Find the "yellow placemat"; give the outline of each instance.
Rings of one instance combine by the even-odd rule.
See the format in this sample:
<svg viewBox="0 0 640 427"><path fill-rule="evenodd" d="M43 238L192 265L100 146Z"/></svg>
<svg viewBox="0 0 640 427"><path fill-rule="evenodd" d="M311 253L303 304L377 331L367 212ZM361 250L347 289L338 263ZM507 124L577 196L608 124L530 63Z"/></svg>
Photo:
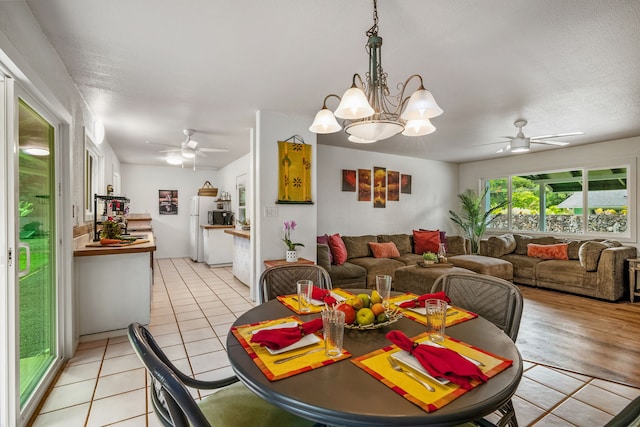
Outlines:
<svg viewBox="0 0 640 427"><path fill-rule="evenodd" d="M412 371L434 387L434 392L428 391L416 381L405 374L393 370L386 357L401 350L396 345L391 345L356 358L351 361L390 388L427 412L432 412L444 406L468 391L453 382L443 385L417 373L417 371ZM441 344L452 350L481 362L485 366L479 366L481 371L490 378L496 375L512 365L512 361L490 353L454 339L450 337L446 337L445 341ZM411 339L418 342L428 341L428 333L423 333ZM480 384L480 381L475 380L471 383L473 388ZM402 365L403 369L408 367Z"/></svg>
<svg viewBox="0 0 640 427"><path fill-rule="evenodd" d="M393 307L399 308L402 312L404 316L422 324L427 325L426 315L419 314L412 310L400 307L397 304L414 299L418 298L418 295L409 293L390 298L392 299L389 300ZM478 317L477 314L456 306L452 306L448 309L447 313L446 328Z"/></svg>
<svg viewBox="0 0 640 427"><path fill-rule="evenodd" d="M273 381L278 380L334 363L341 360L351 357L350 353L343 349L344 352L342 356L335 358L330 358L324 354L324 343L322 333L315 333L321 339L318 343L282 353L273 355L266 348L254 343L249 342L253 331L270 326L294 321L300 323L304 323L294 315L289 317L255 323L231 328L231 331L236 337L252 359L269 380ZM277 360L287 357L307 352L308 350L323 349L294 359L284 363L279 364L273 363Z"/></svg>
<svg viewBox="0 0 640 427"><path fill-rule="evenodd" d="M305 314L320 313L324 309L324 305L318 306L311 305L310 312L304 313L299 312L299 305L298 298L296 294L288 295L277 296L277 299L284 305L291 310L298 314ZM355 296L355 295L345 290L335 288L330 291L345 298L351 298Z"/></svg>

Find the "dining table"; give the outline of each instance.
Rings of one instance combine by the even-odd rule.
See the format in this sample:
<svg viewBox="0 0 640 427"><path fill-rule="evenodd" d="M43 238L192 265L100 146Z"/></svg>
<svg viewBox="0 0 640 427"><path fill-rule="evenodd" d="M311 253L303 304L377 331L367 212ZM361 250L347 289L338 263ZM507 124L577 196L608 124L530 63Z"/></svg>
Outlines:
<svg viewBox="0 0 640 427"><path fill-rule="evenodd" d="M324 425L339 426L449 426L479 419L495 411L510 400L516 390L522 376L523 368L522 358L515 344L504 332L489 321L479 316L446 328L446 336L513 362L493 377L433 411L427 411L387 385L353 361L360 357L392 345L385 336L392 330L402 331L410 338L426 333L426 326L408 316L404 316L382 328L363 330L345 329L343 347L350 357L313 369L275 380L268 378L237 335L231 332L227 336L227 351L231 366L238 378L252 391L274 405L299 416ZM232 329L265 321L295 316L304 322L321 317L319 313L301 315L293 312L291 308L276 298L254 307L243 314L232 324ZM371 290L355 289L344 289L352 294L371 293ZM394 296L401 294L393 291Z"/></svg>

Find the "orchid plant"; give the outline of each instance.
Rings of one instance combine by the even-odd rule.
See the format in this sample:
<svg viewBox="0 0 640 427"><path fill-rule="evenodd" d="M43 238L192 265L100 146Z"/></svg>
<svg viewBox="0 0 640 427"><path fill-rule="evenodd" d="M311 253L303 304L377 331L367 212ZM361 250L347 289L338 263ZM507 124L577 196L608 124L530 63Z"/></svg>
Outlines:
<svg viewBox="0 0 640 427"><path fill-rule="evenodd" d="M295 251L297 246L305 247L303 243L293 243L290 237L291 231L295 230L296 225L297 225L295 221L291 220L292 221L285 221L283 229L284 231L284 236L283 240L287 246L288 250Z"/></svg>

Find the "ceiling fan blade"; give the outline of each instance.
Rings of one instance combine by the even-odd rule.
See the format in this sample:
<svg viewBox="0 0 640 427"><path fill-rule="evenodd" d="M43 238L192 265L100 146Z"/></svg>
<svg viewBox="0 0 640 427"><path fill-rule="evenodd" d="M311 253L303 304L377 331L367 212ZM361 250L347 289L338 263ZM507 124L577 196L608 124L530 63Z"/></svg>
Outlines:
<svg viewBox="0 0 640 427"><path fill-rule="evenodd" d="M203 147L198 150L198 151L205 152L227 152L230 150L227 148L211 148Z"/></svg>
<svg viewBox="0 0 640 427"><path fill-rule="evenodd" d="M585 133L583 132L571 132L569 133L565 133L549 135L546 135L531 137L531 140L549 139L554 138L582 135Z"/></svg>
<svg viewBox="0 0 640 427"><path fill-rule="evenodd" d="M533 140L530 142L534 143L550 145L559 146L565 146L571 144L567 142L557 141L543 141Z"/></svg>
<svg viewBox="0 0 640 427"><path fill-rule="evenodd" d="M177 149L163 150L159 151L160 153L175 152L181 151L181 149L179 148L175 148Z"/></svg>
<svg viewBox="0 0 640 427"><path fill-rule="evenodd" d="M208 155L203 152L201 151L203 150L196 150L195 153L197 157L208 157Z"/></svg>

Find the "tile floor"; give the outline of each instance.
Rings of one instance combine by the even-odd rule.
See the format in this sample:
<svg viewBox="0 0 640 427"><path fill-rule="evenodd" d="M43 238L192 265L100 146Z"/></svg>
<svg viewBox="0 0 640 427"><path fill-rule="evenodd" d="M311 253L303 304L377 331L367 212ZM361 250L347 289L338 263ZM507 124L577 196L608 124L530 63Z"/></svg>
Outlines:
<svg viewBox="0 0 640 427"><path fill-rule="evenodd" d="M230 268L209 268L203 264L195 264L187 259L156 259L150 330L178 367L203 379L226 376L231 372L224 347L228 328L238 316L253 306L249 298L249 289L234 278ZM62 426L66 427L83 426L160 426L148 401L146 374L125 336L81 343L75 355L67 364L34 421L33 426ZM513 400L520 426L602 426L640 393L640 389L560 370L525 361L525 374Z"/></svg>

